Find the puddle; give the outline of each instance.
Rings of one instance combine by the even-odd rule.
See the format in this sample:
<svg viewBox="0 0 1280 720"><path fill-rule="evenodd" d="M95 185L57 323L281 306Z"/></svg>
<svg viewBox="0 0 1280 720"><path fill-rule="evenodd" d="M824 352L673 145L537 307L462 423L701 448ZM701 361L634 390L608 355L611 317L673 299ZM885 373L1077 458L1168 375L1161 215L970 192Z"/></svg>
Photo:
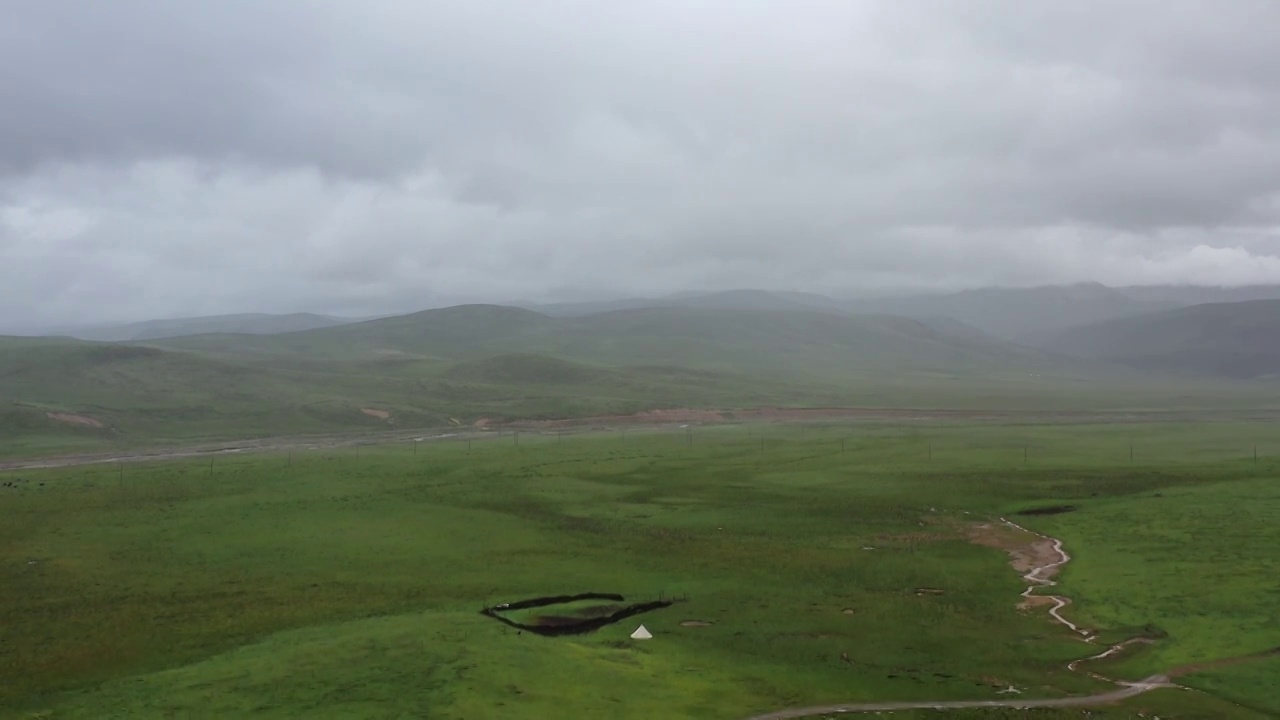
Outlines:
<svg viewBox="0 0 1280 720"><path fill-rule="evenodd" d="M1032 508L1015 513L1015 515L1022 516L1043 516L1063 514L1073 512L1079 509L1078 506L1070 505L1057 505L1038 508Z"/></svg>
<svg viewBox="0 0 1280 720"><path fill-rule="evenodd" d="M671 606L675 601L661 600L626 605L625 597L617 594L595 593L583 593L576 595L550 596L496 605L485 609L480 613L511 627L545 636L575 635L588 633L635 616ZM543 615L532 615L524 623L508 617L508 613L539 608L555 608L556 612Z"/></svg>

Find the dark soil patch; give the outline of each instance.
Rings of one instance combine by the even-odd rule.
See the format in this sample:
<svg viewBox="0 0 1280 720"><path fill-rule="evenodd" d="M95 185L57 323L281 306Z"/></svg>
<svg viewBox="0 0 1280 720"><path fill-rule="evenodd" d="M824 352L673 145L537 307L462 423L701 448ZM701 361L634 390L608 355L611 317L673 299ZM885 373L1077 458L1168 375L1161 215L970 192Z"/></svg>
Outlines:
<svg viewBox="0 0 1280 720"><path fill-rule="evenodd" d="M680 623L681 627L708 627L714 624L708 621L692 620L687 620Z"/></svg>
<svg viewBox="0 0 1280 720"><path fill-rule="evenodd" d="M559 605L581 601L599 600L625 604L625 598L619 594L584 593L579 595L548 596L498 605L484 609L480 613L511 627L546 636L574 635L587 633L640 614L671 606L673 601L661 600L629 605L610 605L596 606L575 610L573 615L547 615L535 617L533 623L521 623L505 617L502 613L511 611Z"/></svg>
<svg viewBox="0 0 1280 720"><path fill-rule="evenodd" d="M104 428L103 424L98 420L82 415L68 413L46 412L46 417L57 422L70 425L95 428Z"/></svg>
<svg viewBox="0 0 1280 720"><path fill-rule="evenodd" d="M1015 515L1022 516L1043 516L1063 514L1073 512L1079 509L1076 505L1056 505L1044 507L1028 509L1015 513Z"/></svg>

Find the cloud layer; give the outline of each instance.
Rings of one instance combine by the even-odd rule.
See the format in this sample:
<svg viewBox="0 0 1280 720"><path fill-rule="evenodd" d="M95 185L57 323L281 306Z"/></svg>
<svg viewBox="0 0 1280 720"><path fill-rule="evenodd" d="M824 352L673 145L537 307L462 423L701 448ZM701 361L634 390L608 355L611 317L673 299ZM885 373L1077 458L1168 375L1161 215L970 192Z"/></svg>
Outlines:
<svg viewBox="0 0 1280 720"><path fill-rule="evenodd" d="M0 32L0 212L0 317L13 326L258 310L373 313L465 300L553 299L741 287L815 290L847 295L879 287L955 287L1097 280L1111 284L1185 282L1224 284L1280 282L1280 51L1274 41L1280 4L1146 1L1035 3L958 0L936 3L728 0L603 3L580 0L360 3L228 0L212 4L125 0L108 3L17 3Z"/></svg>

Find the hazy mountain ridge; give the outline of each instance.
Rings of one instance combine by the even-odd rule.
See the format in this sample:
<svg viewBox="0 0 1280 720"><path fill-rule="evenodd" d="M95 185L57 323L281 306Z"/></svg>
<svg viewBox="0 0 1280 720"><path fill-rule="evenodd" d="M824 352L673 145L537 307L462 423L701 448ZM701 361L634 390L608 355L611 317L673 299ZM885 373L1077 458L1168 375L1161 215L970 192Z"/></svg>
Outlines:
<svg viewBox="0 0 1280 720"><path fill-rule="evenodd" d="M1066 285L1019 288L985 288L933 294L918 293L876 297L862 296L851 290L846 298L803 292L748 289L711 292L688 292L662 297L639 297L563 303L506 303L495 307L517 307L555 318L579 317L608 312L654 308L681 308L766 311L781 310L853 314L897 315L917 319L938 329L971 336L975 333L1029 345L1047 342L1068 328L1156 311L1214 302L1233 302L1260 299L1280 299L1280 286L1211 287L1205 286L1148 286L1108 287L1094 282ZM96 341L132 342L209 334L244 334L269 335L411 316L417 313L381 315L362 318L345 318L309 313L277 314L253 313L146 321L121 325L47 329L44 333L22 332L26 335L61 335Z"/></svg>
<svg viewBox="0 0 1280 720"><path fill-rule="evenodd" d="M1239 378L1280 377L1280 300L1269 299L1227 303L1212 303L1112 320L1071 329L1060 334L1045 344L1050 348L1081 357L1121 363L1139 368L1197 374L1213 374Z"/></svg>
<svg viewBox="0 0 1280 720"><path fill-rule="evenodd" d="M543 304L516 303L515 305L539 312L552 317L574 317L625 310L634 310L650 308L687 308L745 310L812 310L823 309L839 312L848 312L848 307L840 300L816 294L782 292L752 289L742 289L716 292L691 292L656 298L641 297L599 301Z"/></svg>
<svg viewBox="0 0 1280 720"><path fill-rule="evenodd" d="M1180 402L1266 402L1256 388L1167 381L1097 361L1118 359L1106 353L1085 360L1000 341L955 320L934 318L932 323L900 316L848 314L821 309L740 310L699 307L652 307L557 318L514 306L470 305L274 335L207 334L123 344L56 338L0 338L0 426L10 439L29 437L163 438L237 436L427 426L489 418L553 418L628 413L661 407L862 406L903 407L1140 407L1164 401L1174 387Z"/></svg>
<svg viewBox="0 0 1280 720"><path fill-rule="evenodd" d="M524 306L555 317L578 316L618 310L663 307L699 307L729 309L784 310L808 310L853 314L896 315L920 320L941 329L946 327L971 335L975 332L991 337L1038 347L1068 328L1119 318L1213 302L1231 302L1256 299L1280 299L1280 286L1213 287L1209 286L1141 286L1109 287L1096 282L1023 288L982 288L946 293L859 297L839 298L811 293L753 290L685 294L660 298L632 298L598 302Z"/></svg>
<svg viewBox="0 0 1280 720"><path fill-rule="evenodd" d="M1094 283L1076 285L1027 288L993 288L969 290L943 295L923 295L862 301L854 301L853 305L860 310L912 316L944 316L952 318L999 338L1035 345L1043 333L1092 322L1142 313L1166 307L1155 302L1135 298L1124 291Z"/></svg>
<svg viewBox="0 0 1280 720"><path fill-rule="evenodd" d="M557 318L521 308L484 305L460 306L365 322L266 337L200 336L159 341L158 346L229 355L254 353L260 357L328 358L337 361L366 361L376 357L468 360L496 354L529 353L600 365L664 365L767 374L777 377L839 379L865 372L926 372L959 376L998 371L1061 368L1070 364L1047 354L961 330L957 322L942 323L944 331L912 318L841 313L780 303L785 309L724 309L721 297L713 297L702 307L668 305ZM756 307L766 305L757 295Z"/></svg>
<svg viewBox="0 0 1280 720"><path fill-rule="evenodd" d="M83 340L106 342L132 342L215 333L267 335L328 327L345 323L349 320L311 313L271 314L266 313L237 314L151 320L124 324L57 329L56 334Z"/></svg>

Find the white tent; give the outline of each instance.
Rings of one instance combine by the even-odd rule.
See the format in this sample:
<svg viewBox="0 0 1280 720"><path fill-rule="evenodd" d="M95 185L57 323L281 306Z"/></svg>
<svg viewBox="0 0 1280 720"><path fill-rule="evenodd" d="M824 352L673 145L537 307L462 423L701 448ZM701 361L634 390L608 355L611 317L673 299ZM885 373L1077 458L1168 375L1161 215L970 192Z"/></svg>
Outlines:
<svg viewBox="0 0 1280 720"><path fill-rule="evenodd" d="M643 640L651 639L652 635L642 623L630 636L632 639Z"/></svg>

